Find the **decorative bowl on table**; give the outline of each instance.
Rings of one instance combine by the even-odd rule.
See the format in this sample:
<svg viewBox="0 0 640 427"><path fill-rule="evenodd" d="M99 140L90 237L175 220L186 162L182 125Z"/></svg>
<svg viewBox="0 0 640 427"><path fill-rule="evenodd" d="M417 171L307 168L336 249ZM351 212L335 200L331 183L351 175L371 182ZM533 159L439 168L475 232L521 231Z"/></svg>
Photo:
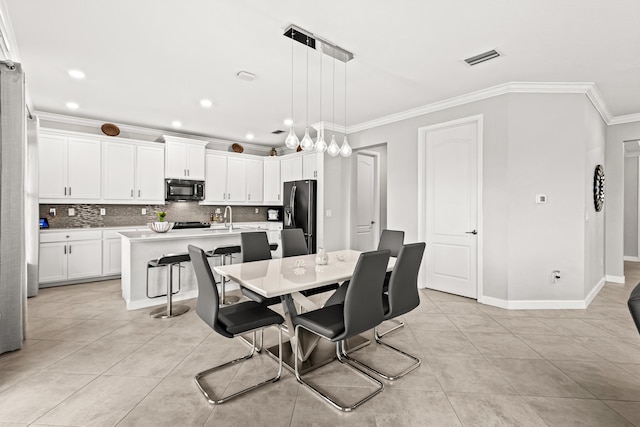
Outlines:
<svg viewBox="0 0 640 427"><path fill-rule="evenodd" d="M151 222L147 223L148 227L153 231L159 233L164 233L170 230L174 227L175 223L173 222Z"/></svg>

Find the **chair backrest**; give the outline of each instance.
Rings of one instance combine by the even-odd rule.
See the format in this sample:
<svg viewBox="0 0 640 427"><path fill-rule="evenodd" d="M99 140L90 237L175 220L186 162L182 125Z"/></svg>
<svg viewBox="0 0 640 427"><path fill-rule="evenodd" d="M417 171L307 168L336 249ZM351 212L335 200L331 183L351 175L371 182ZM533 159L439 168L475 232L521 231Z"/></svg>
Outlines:
<svg viewBox="0 0 640 427"><path fill-rule="evenodd" d="M203 249L192 245L188 245L188 250L196 276L198 288L198 294L196 306L196 312L203 321L217 332L228 337L234 337L230 334L224 328L219 326L217 320L218 314L219 298L216 283L205 253Z"/></svg>
<svg viewBox="0 0 640 427"><path fill-rule="evenodd" d="M640 282L632 291L628 300L628 307L639 333L640 333Z"/></svg>
<svg viewBox="0 0 640 427"><path fill-rule="evenodd" d="M420 302L417 285L417 281L420 267L425 249L425 243L422 242L405 245L401 248L389 281L389 287L388 291L389 301L389 312L385 314L385 318L393 318L409 312L418 306Z"/></svg>
<svg viewBox="0 0 640 427"><path fill-rule="evenodd" d="M390 230L384 229L381 234L379 244L377 249L380 250L389 249L392 257L397 257L403 245L404 237L404 231Z"/></svg>
<svg viewBox="0 0 640 427"><path fill-rule="evenodd" d="M241 233L241 247L243 262L251 262L255 261L268 260L272 259L270 248L266 232L248 232L244 233Z"/></svg>
<svg viewBox="0 0 640 427"><path fill-rule="evenodd" d="M345 295L344 308L344 315L345 331L338 339L344 339L361 333L374 328L382 322L384 315L382 301L382 289L390 254L389 250L363 252L359 258Z"/></svg>
<svg viewBox="0 0 640 427"><path fill-rule="evenodd" d="M303 255L307 255L308 253L307 243L305 239L303 230L298 228L293 229L284 229L281 231L282 251L282 258Z"/></svg>

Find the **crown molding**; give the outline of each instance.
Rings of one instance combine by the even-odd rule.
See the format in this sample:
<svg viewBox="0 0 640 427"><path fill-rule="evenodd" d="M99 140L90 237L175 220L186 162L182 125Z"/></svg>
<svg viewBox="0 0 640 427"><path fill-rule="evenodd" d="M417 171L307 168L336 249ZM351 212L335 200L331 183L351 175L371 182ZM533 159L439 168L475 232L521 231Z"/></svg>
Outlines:
<svg viewBox="0 0 640 427"><path fill-rule="evenodd" d="M197 134L189 134L172 131L118 123L118 127L123 131L135 134L148 136L158 140L164 135L189 139L193 141L202 141L208 143L207 148L224 151L229 149L232 144L237 143L248 149L259 152L269 151L270 147L263 145L248 143L241 141L228 140ZM106 121L47 112L38 111L37 114L40 120L44 120L73 125L93 127L98 129Z"/></svg>
<svg viewBox="0 0 640 427"><path fill-rule="evenodd" d="M609 124L612 125L624 124L627 123L640 122L640 113L635 113L637 114L630 114L621 116L617 116L612 118Z"/></svg>
<svg viewBox="0 0 640 427"><path fill-rule="evenodd" d="M325 131L331 131L345 134L347 130L344 125L339 125L329 122L325 121L321 121L311 125L316 131L322 130Z"/></svg>
<svg viewBox="0 0 640 427"><path fill-rule="evenodd" d="M510 93L539 93L543 94L560 93L566 93L585 94L589 99L607 125L640 121L640 114L635 114L617 117L613 117L596 84L592 82L509 82L445 100L403 111L351 126L347 128L348 133L352 133L404 120L443 110L494 97Z"/></svg>

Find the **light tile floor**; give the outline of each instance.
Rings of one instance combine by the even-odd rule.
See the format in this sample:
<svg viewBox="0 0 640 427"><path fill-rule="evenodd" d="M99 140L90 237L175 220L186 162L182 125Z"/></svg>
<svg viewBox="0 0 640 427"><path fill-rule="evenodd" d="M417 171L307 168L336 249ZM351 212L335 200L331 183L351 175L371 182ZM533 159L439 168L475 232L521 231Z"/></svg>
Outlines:
<svg viewBox="0 0 640 427"><path fill-rule="evenodd" d="M22 350L0 356L0 426L54 425L75 426L222 426L229 425L300 426L359 426L563 426L570 425L603 426L640 425L640 339L625 304L631 290L640 280L640 264L626 263L627 285L607 284L587 310L529 310L509 311L479 304L472 300L428 290L421 290L421 307L404 317L408 325L388 336L388 341L419 356L424 364L406 377L386 385L385 391L350 414L337 412L297 383L293 374L285 370L281 381L214 408L198 392L192 377L197 372L245 352L248 348L237 340L228 340L212 332L193 312L172 320L149 319L147 310L127 311L121 298L119 280L45 289L28 302L28 338ZM370 385L335 362L309 374L309 379L335 394L355 401ZM214 376L210 382L217 392L230 391L248 380L255 380L275 367L273 360L261 354L245 364ZM357 352L359 357L389 370L401 370L406 362L382 347L371 345ZM276 334L271 330L266 336L267 343L275 343Z"/></svg>

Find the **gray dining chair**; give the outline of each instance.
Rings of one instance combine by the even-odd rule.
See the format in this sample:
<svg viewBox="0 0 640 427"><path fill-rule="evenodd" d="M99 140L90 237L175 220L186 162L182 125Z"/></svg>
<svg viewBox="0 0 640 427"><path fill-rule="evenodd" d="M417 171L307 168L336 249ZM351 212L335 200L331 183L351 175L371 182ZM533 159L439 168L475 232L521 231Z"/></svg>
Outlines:
<svg viewBox="0 0 640 427"><path fill-rule="evenodd" d="M241 248L243 263L267 260L271 260L272 258L271 251L266 232L244 232L240 234L241 240ZM241 292L250 299L266 306L277 304L281 302L281 297L275 297L267 298L251 290L241 286Z"/></svg>
<svg viewBox="0 0 640 427"><path fill-rule="evenodd" d="M426 244L423 242L403 245L399 253L389 282L388 293L382 293L382 300L384 312L384 320L390 320L407 313L419 306L420 300L417 285L418 275ZM385 379L392 381L402 377L420 366L421 362L418 358L387 343L383 342L376 326L374 332L376 342L396 352L413 361L411 365L400 373L394 374L385 373L371 366L354 359L353 362L374 372Z"/></svg>
<svg viewBox="0 0 640 427"><path fill-rule="evenodd" d="M307 255L308 253L307 243L302 229L296 228L292 229L284 229L281 231L282 253L283 258L295 256ZM307 297L331 291L335 291L339 286L338 282L317 288L301 291L301 294Z"/></svg>
<svg viewBox="0 0 640 427"><path fill-rule="evenodd" d="M640 334L640 283L635 286L631 293L627 303L633 320L638 331Z"/></svg>
<svg viewBox="0 0 640 427"><path fill-rule="evenodd" d="M298 315L292 319L295 327L295 338L298 343L301 329L305 329L325 339L336 343L336 352L338 360L362 375L377 385L374 391L355 403L350 405L341 403L309 382L304 380L300 374L298 357L294 357L294 369L297 380L311 390L317 395L337 409L348 412L353 410L381 392L384 387L383 383L353 363L353 357L346 358L345 340L349 338L374 328L382 322L384 313L381 295L383 283L390 252L384 250L362 253L359 257L343 304L332 305Z"/></svg>
<svg viewBox="0 0 640 427"><path fill-rule="evenodd" d="M282 373L282 330L280 326L284 323L284 318L280 315L263 305L253 301L248 301L226 306L219 307L219 296L215 280L205 253L202 249L192 245L188 245L188 250L196 276L198 288L198 296L196 304L196 313L214 331L227 338L232 338L248 333L252 333L253 343L249 354L198 373L194 378L197 386L210 404L219 404L265 385L279 380ZM203 383L202 378L214 372L244 361L254 356L256 349L256 332L270 326L274 326L278 329L279 337L279 353L277 374L273 377L243 389L228 396L218 398L214 397L212 391Z"/></svg>

